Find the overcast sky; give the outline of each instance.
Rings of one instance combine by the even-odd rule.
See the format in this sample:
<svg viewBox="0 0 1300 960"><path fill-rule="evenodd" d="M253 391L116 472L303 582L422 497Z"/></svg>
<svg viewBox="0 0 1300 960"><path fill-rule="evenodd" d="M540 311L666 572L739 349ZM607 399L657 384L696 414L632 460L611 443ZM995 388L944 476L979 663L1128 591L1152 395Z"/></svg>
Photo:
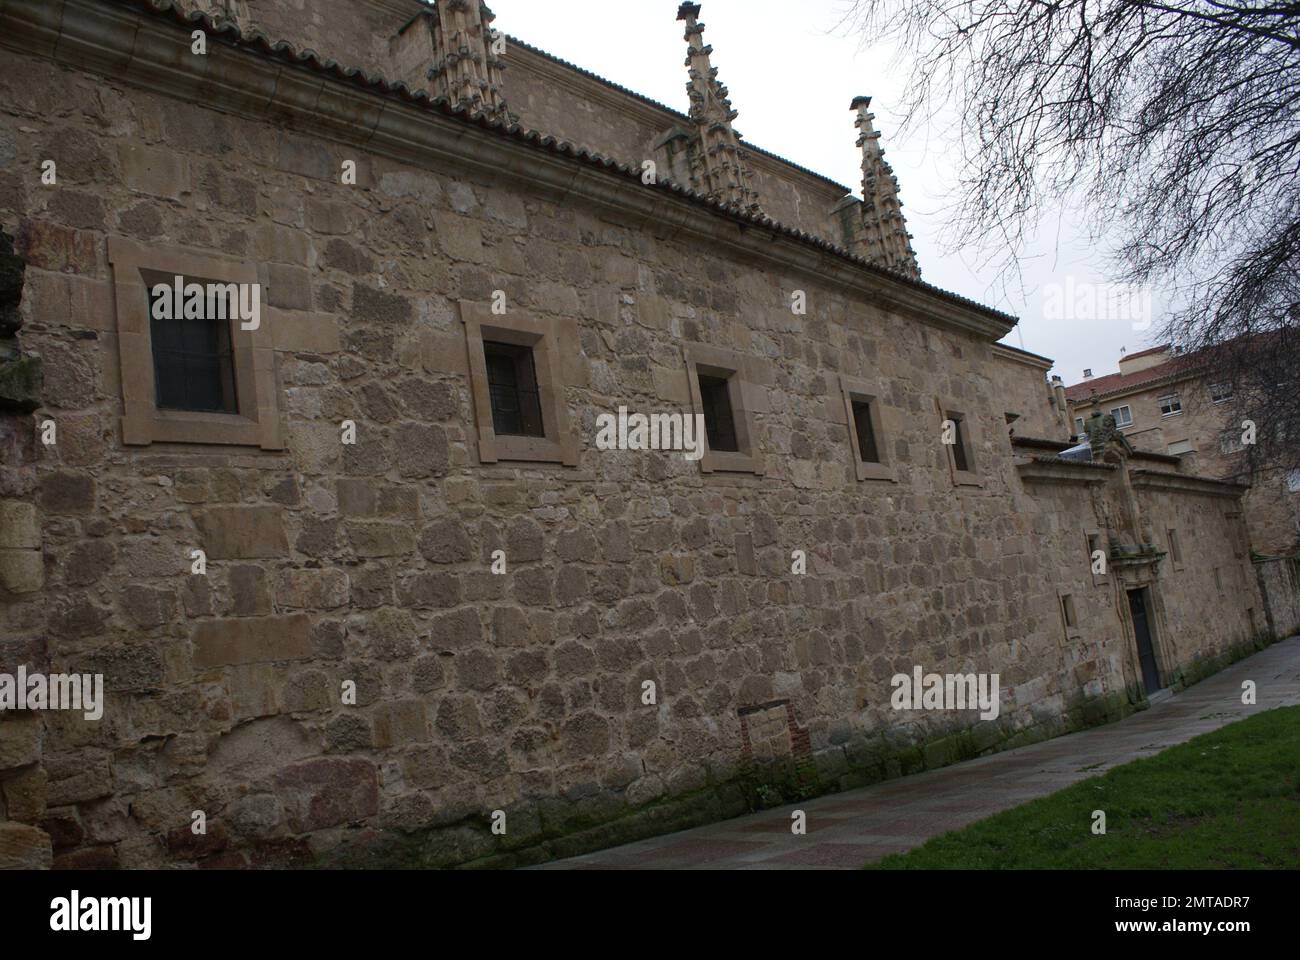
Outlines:
<svg viewBox="0 0 1300 960"><path fill-rule="evenodd" d="M1134 352L1150 345L1151 334L1131 319L1129 305L1110 300L1109 319L1089 319L1086 296L1108 281L1104 257L1087 242L1074 217L1061 210L1039 224L1035 244L1021 259L1022 281L1011 288L999 282L986 251L945 252L942 234L952 191L955 153L943 128L919 128L904 142L897 134L896 111L905 77L889 48L848 32L841 24L848 0L703 0L701 18L714 63L739 115L735 126L748 141L842 183L861 196L861 168L850 102L857 95L870 95L887 156L900 182L905 209L924 280L1018 316L1021 323L1004 342L1054 359L1066 384L1077 382L1088 367L1098 376L1115 371L1121 348ZM676 19L677 0L604 0L596 4L557 4L526 0L491 0L496 28L685 113L688 108L683 27ZM1051 296L1063 296L1077 306L1063 316ZM1155 321L1159 321L1159 293L1150 300Z"/></svg>

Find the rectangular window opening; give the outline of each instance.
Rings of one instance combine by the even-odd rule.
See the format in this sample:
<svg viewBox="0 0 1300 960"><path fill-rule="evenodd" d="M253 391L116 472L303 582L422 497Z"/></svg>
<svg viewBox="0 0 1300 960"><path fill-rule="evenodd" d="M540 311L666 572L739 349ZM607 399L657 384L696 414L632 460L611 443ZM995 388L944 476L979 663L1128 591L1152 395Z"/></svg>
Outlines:
<svg viewBox="0 0 1300 960"><path fill-rule="evenodd" d="M730 395L728 378L699 374L698 380L708 445L711 450L719 452L739 452L739 447Z"/></svg>
<svg viewBox="0 0 1300 960"><path fill-rule="evenodd" d="M954 427L952 450L956 469L962 472L968 472L970 468L967 446L967 439L962 415L950 413L946 416L953 423Z"/></svg>
<svg viewBox="0 0 1300 960"><path fill-rule="evenodd" d="M1077 626L1077 621L1073 596L1068 594L1063 594L1061 597L1061 604L1063 620L1067 629L1075 629Z"/></svg>
<svg viewBox="0 0 1300 960"><path fill-rule="evenodd" d="M545 437L533 348L528 346L495 342L485 340L483 345L489 388L494 432L500 436Z"/></svg>
<svg viewBox="0 0 1300 960"><path fill-rule="evenodd" d="M1133 420L1130 406L1126 405L1120 407L1114 408L1110 411L1116 422L1117 427L1124 427L1132 425Z"/></svg>
<svg viewBox="0 0 1300 960"><path fill-rule="evenodd" d="M852 407L855 429L858 441L860 460L864 463L881 463L874 428L872 422L872 413L870 401L862 400L852 400Z"/></svg>
<svg viewBox="0 0 1300 960"><path fill-rule="evenodd" d="M181 304L172 304L169 310L159 311L155 308L162 296L170 297L176 278L141 270L147 287L155 387L155 405L157 409L194 412L238 414L234 355L231 338L231 310L223 318L217 310L213 299L205 297L201 317L179 316ZM213 281L192 277L182 277L182 284L199 283L207 290ZM168 291L165 295L154 292L158 285L164 285ZM174 318L164 320L156 315L160 312L170 313Z"/></svg>

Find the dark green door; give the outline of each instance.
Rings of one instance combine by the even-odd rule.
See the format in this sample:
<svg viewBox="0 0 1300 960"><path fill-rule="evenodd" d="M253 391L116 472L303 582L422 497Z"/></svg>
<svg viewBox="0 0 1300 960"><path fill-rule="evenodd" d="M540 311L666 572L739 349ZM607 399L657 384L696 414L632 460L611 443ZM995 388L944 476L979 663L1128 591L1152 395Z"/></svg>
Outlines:
<svg viewBox="0 0 1300 960"><path fill-rule="evenodd" d="M1159 671L1154 651L1149 622L1145 593L1145 589L1129 590L1128 596L1138 649L1145 691L1149 695L1162 689Z"/></svg>

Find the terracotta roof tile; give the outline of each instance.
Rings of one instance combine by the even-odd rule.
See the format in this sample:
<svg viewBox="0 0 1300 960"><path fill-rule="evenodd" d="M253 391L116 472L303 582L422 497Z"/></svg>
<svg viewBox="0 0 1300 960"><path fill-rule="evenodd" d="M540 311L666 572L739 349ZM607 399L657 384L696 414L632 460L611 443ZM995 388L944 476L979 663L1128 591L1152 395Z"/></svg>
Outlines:
<svg viewBox="0 0 1300 960"><path fill-rule="evenodd" d="M1161 364L1128 374L1118 373L1090 379L1065 387L1067 399L1075 402L1088 399L1094 392L1100 397L1116 393L1132 391L1144 385L1175 375L1191 372L1195 366L1188 356L1173 358Z"/></svg>

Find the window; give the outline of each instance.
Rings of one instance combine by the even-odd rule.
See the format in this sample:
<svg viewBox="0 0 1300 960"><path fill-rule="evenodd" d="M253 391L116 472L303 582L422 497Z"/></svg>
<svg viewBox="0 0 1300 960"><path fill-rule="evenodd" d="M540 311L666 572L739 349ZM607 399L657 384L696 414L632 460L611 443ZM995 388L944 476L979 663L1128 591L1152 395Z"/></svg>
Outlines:
<svg viewBox="0 0 1300 960"><path fill-rule="evenodd" d="M842 376L840 380L855 476L857 480L894 480L887 445L887 436L885 428L885 411L879 399L883 392L879 383Z"/></svg>
<svg viewBox="0 0 1300 960"><path fill-rule="evenodd" d="M1287 491L1290 493L1300 493L1300 469L1288 471L1286 482L1287 484Z"/></svg>
<svg viewBox="0 0 1300 960"><path fill-rule="evenodd" d="M689 393L694 412L703 416L705 424L706 450L700 462L703 472L735 472L763 475L763 459L759 449L754 413L765 399L765 393L756 385L764 370L760 362L735 351L700 343L687 343L683 349L687 368Z"/></svg>
<svg viewBox="0 0 1300 960"><path fill-rule="evenodd" d="M1211 401L1216 404L1225 402L1232 399L1233 394L1232 385L1228 383L1214 383L1209 385L1209 393Z"/></svg>
<svg viewBox="0 0 1300 960"><path fill-rule="evenodd" d="M572 321L536 317L517 309L498 317L484 304L461 301L460 310L465 329L480 462L519 461L578 465L578 441L569 427L568 409L562 394L566 364L571 378L576 378L582 361Z"/></svg>
<svg viewBox="0 0 1300 960"><path fill-rule="evenodd" d="M113 271L117 344L123 405L122 442L130 446L173 443L249 446L272 450L283 449L275 372L276 311L264 307L257 266L175 247L158 249L119 237L109 237L108 252Z"/></svg>
<svg viewBox="0 0 1300 960"><path fill-rule="evenodd" d="M494 431L499 436L545 437L533 348L528 346L485 341L483 345L489 388Z"/></svg>
<svg viewBox="0 0 1300 960"><path fill-rule="evenodd" d="M1062 612L1064 621L1067 628L1075 628L1077 625L1073 596L1068 594L1061 595Z"/></svg>
<svg viewBox="0 0 1300 960"><path fill-rule="evenodd" d="M858 441L858 455L860 460L865 463L879 463L880 459L874 430L872 424L872 413L870 401L854 400L851 406L853 416L855 431Z"/></svg>
<svg viewBox="0 0 1300 960"><path fill-rule="evenodd" d="M1079 638L1081 634L1079 629L1074 598L1072 594L1058 593L1059 609L1065 640L1074 640Z"/></svg>
<svg viewBox="0 0 1300 960"><path fill-rule="evenodd" d="M737 440L735 422L729 394L728 378L701 375L698 380L705 425L706 438L710 449L721 452L739 453L739 445Z"/></svg>
<svg viewBox="0 0 1300 960"><path fill-rule="evenodd" d="M1170 528L1167 533L1168 552L1176 572L1183 569L1183 564L1180 546L1176 530Z"/></svg>
<svg viewBox="0 0 1300 960"><path fill-rule="evenodd" d="M205 302L202 316L162 317L159 302L163 295L161 287L171 287L174 279L153 271L141 271L149 294L150 331L155 383L155 404L157 409L235 414L239 413L235 387L235 369L229 322L206 309L212 304ZM207 288L214 281L184 276L182 284L197 283Z"/></svg>
<svg viewBox="0 0 1300 960"><path fill-rule="evenodd" d="M1159 398L1157 402L1160 408L1162 417L1169 417L1177 415L1182 412L1181 401L1177 393L1165 395Z"/></svg>
<svg viewBox="0 0 1300 960"><path fill-rule="evenodd" d="M1086 432L1085 425L1085 421L1083 417L1076 417L1074 421L1076 429L1076 438L1081 438Z"/></svg>
<svg viewBox="0 0 1300 960"><path fill-rule="evenodd" d="M1126 405L1120 407L1114 408L1110 411L1110 415L1114 417L1117 427L1126 427L1132 425L1133 419L1130 406Z"/></svg>
<svg viewBox="0 0 1300 960"><path fill-rule="evenodd" d="M947 419L953 424L954 434L954 441L951 445L953 458L956 468L959 472L966 472L970 471L967 447L967 442L963 428L963 420L961 416L949 411Z"/></svg>
<svg viewBox="0 0 1300 960"><path fill-rule="evenodd" d="M975 444L974 425L964 412L940 400L935 400L941 421L941 442L946 450L954 484L980 486L983 482L979 479L975 454Z"/></svg>

